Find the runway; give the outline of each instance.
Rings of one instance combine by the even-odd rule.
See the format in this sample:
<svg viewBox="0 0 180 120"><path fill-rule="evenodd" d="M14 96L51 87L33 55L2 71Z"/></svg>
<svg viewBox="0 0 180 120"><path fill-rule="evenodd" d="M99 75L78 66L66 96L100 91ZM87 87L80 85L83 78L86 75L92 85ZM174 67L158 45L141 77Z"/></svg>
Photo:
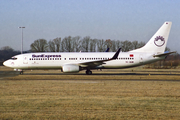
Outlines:
<svg viewBox="0 0 180 120"><path fill-rule="evenodd" d="M103 71L93 72L93 74L91 75L87 75L83 72L85 71L78 73L64 73L57 71L42 71L44 70L38 71L38 70L36 71L25 71L23 75L22 74L21 76L19 71L0 71L0 79L6 79L10 80L15 79L19 80L17 79L23 80L21 79L32 80L118 80L123 81L121 80L130 81L163 81L180 82L180 73L177 69L177 71L154 71L153 70L147 71L145 71L142 70L130 72L132 71L123 71L123 70L120 72L111 72Z"/></svg>
<svg viewBox="0 0 180 120"><path fill-rule="evenodd" d="M18 71L0 71L0 79L7 77L10 77L17 76L21 73Z"/></svg>

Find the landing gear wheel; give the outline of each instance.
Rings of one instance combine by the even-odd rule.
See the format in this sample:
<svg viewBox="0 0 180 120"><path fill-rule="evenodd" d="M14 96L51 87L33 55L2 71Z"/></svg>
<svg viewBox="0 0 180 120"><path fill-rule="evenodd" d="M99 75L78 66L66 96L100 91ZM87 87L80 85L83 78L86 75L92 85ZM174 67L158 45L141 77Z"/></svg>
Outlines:
<svg viewBox="0 0 180 120"><path fill-rule="evenodd" d="M20 71L21 76L23 73L23 71Z"/></svg>
<svg viewBox="0 0 180 120"><path fill-rule="evenodd" d="M92 71L88 70L86 72L87 75L91 75L92 73Z"/></svg>

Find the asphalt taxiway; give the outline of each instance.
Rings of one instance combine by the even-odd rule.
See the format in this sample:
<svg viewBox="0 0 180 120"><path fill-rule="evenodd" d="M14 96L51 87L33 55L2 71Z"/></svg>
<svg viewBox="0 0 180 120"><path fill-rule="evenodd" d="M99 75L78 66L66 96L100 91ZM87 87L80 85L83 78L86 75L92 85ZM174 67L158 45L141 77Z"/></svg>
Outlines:
<svg viewBox="0 0 180 120"><path fill-rule="evenodd" d="M57 76L61 77L60 76L67 78L65 80L71 80L66 77L68 75L75 75L79 76L79 75L83 77L84 76L90 76L98 78L96 77L101 76L108 77L110 78L104 79L107 80L115 80L108 76L118 76L116 77L122 76L123 78L119 79L114 79L116 80L136 81L163 81L180 82L180 72L178 71L169 72L165 71L148 71L150 72L144 71L138 71L136 72L119 72L121 73L115 72L116 73L110 72L112 73L104 72L95 72L91 75L86 75L86 74L82 72L78 73L68 74L60 72L58 73L48 72L42 73L44 72L23 72L25 73L21 76L32 76L39 75L41 76L40 79L45 80L44 77L52 76L51 77L51 79L58 79ZM8 77L14 77L20 75L20 71L0 71L0 79L6 79ZM171 79L173 80L168 79L164 79L163 78L163 77L176 77L176 79ZM126 76L130 76L135 77L132 79L123 79L125 77L126 78ZM134 78L137 76L142 76L139 78L146 78L146 77L149 79L138 79ZM149 76L156 76L153 79L149 78L148 77ZM89 78L85 80L94 80L93 78L89 77ZM161 75L162 79L155 79L155 78L159 77ZM54 76L56 77L54 78L52 77ZM64 79L61 79L59 80L63 80ZM81 80L83 80L82 77ZM78 80L76 79L75 79L73 80Z"/></svg>

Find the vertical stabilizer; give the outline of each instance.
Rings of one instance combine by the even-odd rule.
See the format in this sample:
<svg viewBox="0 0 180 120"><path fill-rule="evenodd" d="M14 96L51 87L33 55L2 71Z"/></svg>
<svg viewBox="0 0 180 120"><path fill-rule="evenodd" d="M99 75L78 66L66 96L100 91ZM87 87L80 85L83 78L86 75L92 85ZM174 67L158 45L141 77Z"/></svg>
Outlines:
<svg viewBox="0 0 180 120"><path fill-rule="evenodd" d="M168 39L172 23L173 22L165 22L153 36L147 43L146 45L141 48L135 50L129 51L132 52L147 52L160 53L164 53Z"/></svg>

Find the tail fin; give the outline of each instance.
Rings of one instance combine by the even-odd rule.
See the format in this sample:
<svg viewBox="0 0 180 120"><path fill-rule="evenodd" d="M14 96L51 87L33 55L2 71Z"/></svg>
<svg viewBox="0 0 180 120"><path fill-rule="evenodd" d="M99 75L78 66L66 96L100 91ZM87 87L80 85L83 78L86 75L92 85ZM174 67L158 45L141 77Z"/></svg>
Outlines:
<svg viewBox="0 0 180 120"><path fill-rule="evenodd" d="M132 52L147 52L160 53L164 53L168 39L172 23L173 22L165 22L153 36L147 43L146 45L141 48L135 50L129 51Z"/></svg>

